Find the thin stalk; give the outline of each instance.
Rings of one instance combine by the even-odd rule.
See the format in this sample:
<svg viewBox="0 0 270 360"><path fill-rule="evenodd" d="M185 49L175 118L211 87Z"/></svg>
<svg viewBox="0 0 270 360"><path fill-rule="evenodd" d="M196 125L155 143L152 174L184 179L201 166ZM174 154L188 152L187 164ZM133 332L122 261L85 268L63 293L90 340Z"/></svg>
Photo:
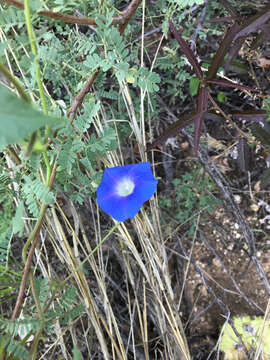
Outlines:
<svg viewBox="0 0 270 360"><path fill-rule="evenodd" d="M50 182L51 172L51 167L48 156L46 151L43 151L43 156L46 166L47 170L46 175L46 185L49 189Z"/></svg>
<svg viewBox="0 0 270 360"><path fill-rule="evenodd" d="M21 82L12 74L11 73L4 64L0 63L0 70L9 82L12 83L20 95L27 103L31 103L31 99L25 91Z"/></svg>
<svg viewBox="0 0 270 360"><path fill-rule="evenodd" d="M41 206L40 214L38 219L33 230L32 231L28 239L23 248L22 255L23 261L25 265L26 261L27 250L30 245L35 237L36 234L42 222L46 211L47 206L44 202Z"/></svg>
<svg viewBox="0 0 270 360"><path fill-rule="evenodd" d="M33 274L31 270L30 270L29 274L31 287L35 303L38 313L39 318L41 322L41 326L38 330L34 337L34 339L31 346L30 355L31 353L30 358L31 360L35 360L36 358L37 350L39 341L42 334L42 332L45 326L45 323L44 314L40 304L38 296L36 292L36 288L35 287Z"/></svg>
<svg viewBox="0 0 270 360"><path fill-rule="evenodd" d="M39 93L43 111L48 116L48 110L46 102L45 95L41 78L41 73L39 63L36 43L36 39L33 28L31 19L30 4L29 0L24 0L24 12L26 21L26 25L29 39L32 52L34 56L35 68L36 78L39 90ZM51 174L51 168L46 151L42 152L46 167L47 171L46 178L46 186L49 186L49 181ZM46 145L49 135L50 127L46 126L45 132L45 136L43 142Z"/></svg>
<svg viewBox="0 0 270 360"><path fill-rule="evenodd" d="M36 38L33 30L31 18L30 7L29 0L24 0L24 12L25 16L28 35L32 52L34 56L35 68L36 78L39 90L40 98L43 110L46 115L48 115L48 110L46 102L45 95L43 87L41 78L41 74L38 57L36 42ZM47 141L49 136L50 127L46 126L44 141L44 145Z"/></svg>
<svg viewBox="0 0 270 360"><path fill-rule="evenodd" d="M38 86L43 110L46 115L48 114L47 104L46 103L44 90L42 84L41 77L41 73L38 59L37 55L38 55L37 51L35 34L34 33L31 20L30 7L29 0L25 0L24 3L25 7L24 11L25 15L27 30L31 48L33 54L35 58L35 66L36 78Z"/></svg>
<svg viewBox="0 0 270 360"><path fill-rule="evenodd" d="M110 236L116 229L119 226L120 222L117 222L115 225L109 232L97 245L91 252L71 273L64 281L63 283L62 281L62 285L63 287L74 274L77 271L81 268L100 247Z"/></svg>

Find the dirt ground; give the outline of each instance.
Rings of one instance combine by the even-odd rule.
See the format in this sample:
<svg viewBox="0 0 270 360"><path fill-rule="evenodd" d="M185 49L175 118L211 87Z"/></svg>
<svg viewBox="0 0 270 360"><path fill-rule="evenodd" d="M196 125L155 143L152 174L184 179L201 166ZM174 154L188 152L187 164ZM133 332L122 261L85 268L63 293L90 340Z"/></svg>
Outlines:
<svg viewBox="0 0 270 360"><path fill-rule="evenodd" d="M256 251L252 257L240 227L233 215L229 213L224 204L216 206L214 213L202 212L195 238L186 236L188 227L180 228L173 240L173 246L181 256L185 257L186 262L181 261L180 257L171 261L171 270L176 282L176 292L182 291L181 286L185 282L181 312L191 352L192 359L206 359L213 350L218 340L222 326L228 317L257 316L264 316L269 299L261 274L255 264L260 264L265 274L266 279L270 282L270 241L269 226L270 211L269 186L262 189L260 185L261 174L265 169L266 163L259 144L252 149L253 155L251 165L253 170L245 172L240 171L237 163L232 160L231 153L233 149L228 141L226 147L231 150L222 156L211 155L211 149L208 153L230 185L234 195L234 199L253 233ZM182 174L186 172L191 164L192 153L186 150L187 145L185 137L181 136L173 140L176 147L170 153L179 159L176 149L183 149L185 144L185 152L182 151L182 157L173 168L173 177L182 178ZM213 356L208 359L216 357L213 351ZM210 134L214 137L215 131ZM175 271L182 267L180 272ZM179 282L176 277L182 278ZM181 245L175 245L178 241Z"/></svg>
<svg viewBox="0 0 270 360"><path fill-rule="evenodd" d="M237 223L233 223L233 219L227 217L222 209L218 209L215 213L210 215L209 221L201 224L198 236L200 240L194 242L192 250L193 263L190 264L186 286L186 299L190 305L191 314L186 324L189 330L191 347L195 355L202 351L204 347L206 353L211 351L215 344L221 328L225 321L228 314L224 310L218 303L217 299L221 300L226 305L231 317L248 315L252 316L259 315L264 316L269 298L256 268L248 255L247 247L242 241L242 236ZM269 281L270 278L270 237L265 234L257 233L257 250L256 256L261 265ZM255 213L251 220L253 229L261 228L261 222L259 218L259 213ZM212 216L213 230L209 224ZM218 225L225 231L217 231Z"/></svg>

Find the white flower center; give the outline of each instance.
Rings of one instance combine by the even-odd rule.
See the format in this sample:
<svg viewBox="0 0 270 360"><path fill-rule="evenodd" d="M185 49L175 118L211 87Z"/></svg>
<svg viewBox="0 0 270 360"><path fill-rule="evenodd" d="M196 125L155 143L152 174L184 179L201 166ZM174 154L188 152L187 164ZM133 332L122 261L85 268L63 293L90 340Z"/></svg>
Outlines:
<svg viewBox="0 0 270 360"><path fill-rule="evenodd" d="M128 178L125 178L121 180L117 185L116 191L118 195L124 197L129 195L133 192L135 185L132 180Z"/></svg>

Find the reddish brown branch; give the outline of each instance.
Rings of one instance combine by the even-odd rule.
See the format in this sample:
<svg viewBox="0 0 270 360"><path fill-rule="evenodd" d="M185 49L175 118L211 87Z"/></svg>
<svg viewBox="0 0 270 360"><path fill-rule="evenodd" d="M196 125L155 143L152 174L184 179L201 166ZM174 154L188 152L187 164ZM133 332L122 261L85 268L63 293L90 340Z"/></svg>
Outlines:
<svg viewBox="0 0 270 360"><path fill-rule="evenodd" d="M83 17L79 17L65 14L59 12L55 12L48 10L42 10L37 13L38 15L53 19L62 21L67 23L83 25L96 25L96 22L94 18ZM115 17L113 19L112 24L115 25L119 24L121 26L122 32L119 30L122 34L129 21L132 16L141 2L141 0L133 0L122 14L121 16ZM2 2L11 5L20 9L24 11L24 4L17 0L2 0Z"/></svg>
<svg viewBox="0 0 270 360"><path fill-rule="evenodd" d="M12 316L12 321L14 321L18 315L20 311L22 305L24 292L26 284L26 281L28 277L34 252L35 249L38 243L39 236L41 227L42 226L42 222L41 222L38 229L37 230L35 235L34 240L31 245L24 268L21 282L20 287L15 306ZM56 173L57 163L55 160L53 169L51 174L49 186L50 190L52 188Z"/></svg>
<svg viewBox="0 0 270 360"><path fill-rule="evenodd" d="M122 35L125 29L133 15L140 4L141 2L141 0L132 0L128 7L126 9L122 14L123 21L118 24L120 24L119 29L120 34Z"/></svg>
<svg viewBox="0 0 270 360"><path fill-rule="evenodd" d="M31 263L35 248L36 248L38 242L41 225L37 231L33 242L29 251L27 259L23 272L22 280L21 280L19 292L13 312L11 320L14 321L18 315L22 305L23 298L26 282L27 279L29 274Z"/></svg>
<svg viewBox="0 0 270 360"><path fill-rule="evenodd" d="M85 84L81 90L76 96L68 112L68 117L71 119L71 125L75 117L77 108L80 106L85 96L88 92L89 90L92 86L99 72L99 68L97 71L88 78Z"/></svg>

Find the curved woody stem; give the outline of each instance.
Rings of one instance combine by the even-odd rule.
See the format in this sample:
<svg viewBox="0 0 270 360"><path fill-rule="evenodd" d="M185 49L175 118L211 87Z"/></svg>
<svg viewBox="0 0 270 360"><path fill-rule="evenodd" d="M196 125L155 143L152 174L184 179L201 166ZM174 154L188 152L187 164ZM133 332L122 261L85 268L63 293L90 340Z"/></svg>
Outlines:
<svg viewBox="0 0 270 360"><path fill-rule="evenodd" d="M43 10L36 13L39 14L37 15L57 20L62 21L67 23L81 25L96 25L96 22L94 18L82 17L74 16L48 10ZM113 18L112 23L114 25L122 25L122 33L139 5L141 2L141 0L133 0L128 6L121 14L120 16ZM21 1L15 0L2 0L2 2L11 5L20 9L24 11L24 5Z"/></svg>

